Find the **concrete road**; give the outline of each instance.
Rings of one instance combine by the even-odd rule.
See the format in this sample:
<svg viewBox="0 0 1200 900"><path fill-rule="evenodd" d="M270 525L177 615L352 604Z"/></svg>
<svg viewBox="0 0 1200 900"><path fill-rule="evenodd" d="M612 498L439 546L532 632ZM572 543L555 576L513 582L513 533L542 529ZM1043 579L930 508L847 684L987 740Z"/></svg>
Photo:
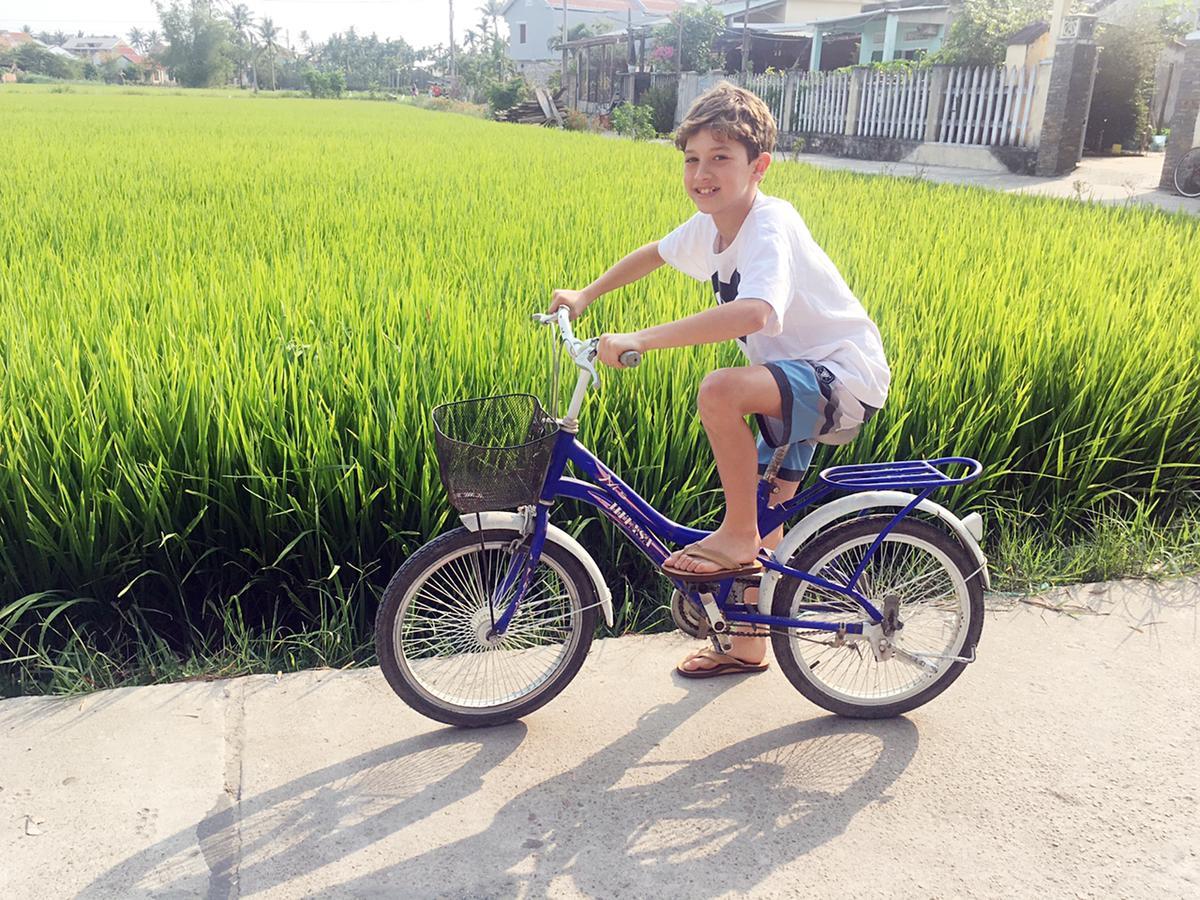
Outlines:
<svg viewBox="0 0 1200 900"><path fill-rule="evenodd" d="M1066 175L1047 178L1017 175L992 170L896 162L867 161L813 154L784 154L783 158L824 168L849 170L863 173L922 178L935 182L963 184L1010 193L1031 194L1097 202L1110 205L1141 204L1160 208L1169 212L1185 212L1200 216L1200 199L1189 199L1158 189L1163 165L1163 153L1136 157L1085 157L1077 169Z"/></svg>
<svg viewBox="0 0 1200 900"><path fill-rule="evenodd" d="M109 691L74 699L19 698L0 702L0 898L103 897L831 897L1200 897L1200 580L1089 586L1021 602L992 597L978 660L944 695L902 719L869 723L835 718L803 700L775 667L761 675L690 682L671 675L672 666L693 643L676 634L598 641L578 679L556 700L523 722L486 731L448 729L414 714L393 695L377 670L315 672Z"/></svg>

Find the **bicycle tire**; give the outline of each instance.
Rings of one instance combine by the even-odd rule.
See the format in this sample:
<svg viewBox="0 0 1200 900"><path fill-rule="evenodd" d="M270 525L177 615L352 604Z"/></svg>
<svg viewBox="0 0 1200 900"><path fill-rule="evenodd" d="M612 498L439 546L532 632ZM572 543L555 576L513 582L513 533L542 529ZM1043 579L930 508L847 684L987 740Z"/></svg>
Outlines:
<svg viewBox="0 0 1200 900"><path fill-rule="evenodd" d="M486 727L511 722L540 708L560 693L576 675L589 650L596 627L597 591L583 566L572 553L556 544L546 542L527 594L500 643L491 647L479 637L487 608L485 583L501 578L505 567L485 559L459 566L459 584L468 588L462 597L451 595L455 585L449 567L473 554L493 552L502 560L521 535L517 529L484 529L482 533L459 528L425 544L406 560L387 585L375 622L376 649L381 669L392 690L410 707L429 718L458 727ZM523 641L537 640L535 611L545 604L538 592L547 577L561 583L569 611L551 617L562 620L562 648L542 673L528 652L540 649ZM533 672L538 681L512 696L511 680L502 686L508 692L491 702L477 698L468 703L451 695L450 683L487 687L488 680ZM443 676L444 690L436 685L438 662L445 659L476 667L474 677L466 681ZM421 591L438 572L446 577L421 600ZM409 641L404 630L407 615L410 627L421 629ZM434 614L420 619L419 601Z"/></svg>
<svg viewBox="0 0 1200 900"><path fill-rule="evenodd" d="M1195 198L1200 197L1200 146L1189 150L1176 166L1174 172L1174 182L1176 190L1179 194L1187 198Z"/></svg>
<svg viewBox="0 0 1200 900"><path fill-rule="evenodd" d="M908 712L933 699L959 677L966 665L960 658L972 656L981 634L984 616L982 571L957 538L928 522L905 518L890 532L867 568L863 583L870 589L866 595L882 613L883 597L887 595L885 573L889 551L894 564L899 552L891 548L906 546L926 553L947 574L954 589L957 621L954 633L937 655L945 658L930 662L933 655L906 645L905 628L898 629L893 637L898 649L895 657L879 662L862 641L836 646L833 632L803 632L798 629L772 629L772 648L782 671L803 696L828 711L850 718L889 718ZM799 549L787 565L843 584L852 558L839 566L836 561L853 549L864 553L892 517L880 515L854 519L835 526ZM842 603L845 621L870 621L854 601L798 579L783 578L773 595L772 614L789 618L801 617L794 605L800 602ZM927 675L922 666L933 665L937 670L931 679L922 679L911 673L912 683L893 697L879 691L877 696L856 696L849 690L835 688L829 681L857 662L870 675L873 667L886 677L913 669ZM919 612L915 601L899 600L900 621L910 623ZM837 656L837 650L858 655L858 660ZM824 612L819 618L830 621L830 613ZM814 649L824 644L825 652Z"/></svg>

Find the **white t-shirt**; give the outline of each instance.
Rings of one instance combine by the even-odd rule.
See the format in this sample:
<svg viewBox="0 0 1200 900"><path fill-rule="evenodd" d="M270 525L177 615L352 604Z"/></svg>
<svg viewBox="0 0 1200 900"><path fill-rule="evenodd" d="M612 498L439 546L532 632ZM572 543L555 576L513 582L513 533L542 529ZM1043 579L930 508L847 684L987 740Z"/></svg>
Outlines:
<svg viewBox="0 0 1200 900"><path fill-rule="evenodd" d="M742 297L760 299L769 304L773 314L763 329L738 341L752 365L787 359L801 359L825 365L860 402L880 409L884 405L891 379L879 331L824 251L818 246L798 212L788 201L759 193L733 242L719 254L715 250L718 234L712 216L699 212L658 242L658 251L663 260L683 273L703 281L711 281L718 304Z"/></svg>

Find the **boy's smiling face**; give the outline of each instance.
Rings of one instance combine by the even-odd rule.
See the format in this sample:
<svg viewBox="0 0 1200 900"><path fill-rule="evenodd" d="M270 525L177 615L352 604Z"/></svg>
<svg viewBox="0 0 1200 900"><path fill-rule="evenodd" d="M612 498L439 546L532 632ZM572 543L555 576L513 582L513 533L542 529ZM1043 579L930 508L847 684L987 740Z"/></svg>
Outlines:
<svg viewBox="0 0 1200 900"><path fill-rule="evenodd" d="M749 151L738 141L702 127L687 142L684 152L684 186L689 196L700 211L715 216L728 212L745 212L753 201L755 191L770 162L770 154L762 153L755 159L749 159Z"/></svg>

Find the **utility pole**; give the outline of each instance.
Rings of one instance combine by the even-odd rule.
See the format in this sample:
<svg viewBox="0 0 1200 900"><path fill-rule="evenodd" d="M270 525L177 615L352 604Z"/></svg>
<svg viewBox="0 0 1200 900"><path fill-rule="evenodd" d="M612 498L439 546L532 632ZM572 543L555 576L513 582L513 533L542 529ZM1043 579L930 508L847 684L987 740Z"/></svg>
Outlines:
<svg viewBox="0 0 1200 900"><path fill-rule="evenodd" d="M682 51L684 23L684 10L682 6L676 11L679 18L678 38L677 43L676 62L678 71L681 75L683 71L683 60Z"/></svg>
<svg viewBox="0 0 1200 900"><path fill-rule="evenodd" d="M742 74L744 80L749 70L749 42L748 19L750 8L750 0L745 0L744 14L743 19L742 54Z"/></svg>
<svg viewBox="0 0 1200 900"><path fill-rule="evenodd" d="M456 75L456 57L454 33L454 4L453 0L449 0L449 31L450 79L452 88Z"/></svg>
<svg viewBox="0 0 1200 900"><path fill-rule="evenodd" d="M562 70L561 74L560 85L565 89L567 82L567 48L566 46L568 37L567 16L567 0L562 0L562 7L563 11L562 20L562 33L561 64Z"/></svg>

